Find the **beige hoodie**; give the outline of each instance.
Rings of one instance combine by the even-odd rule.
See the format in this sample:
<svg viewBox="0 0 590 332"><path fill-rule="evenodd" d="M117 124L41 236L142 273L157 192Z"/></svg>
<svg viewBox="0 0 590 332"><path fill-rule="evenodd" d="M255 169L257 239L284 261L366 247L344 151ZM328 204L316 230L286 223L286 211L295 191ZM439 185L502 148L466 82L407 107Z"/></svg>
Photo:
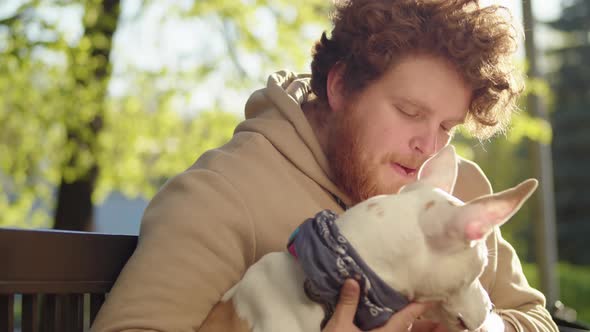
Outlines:
<svg viewBox="0 0 590 332"><path fill-rule="evenodd" d="M334 194L347 204L351 201L332 183L328 162L300 107L301 102L309 92L309 76L282 71L270 76L266 88L254 92L246 104L246 119L236 129L232 140L222 147L206 152L189 169L170 180L153 199L144 214L137 249L124 268L95 321L92 331L248 331L247 326L235 316L231 305L219 303L223 294L240 279L248 267L269 252L284 250L289 235L301 222L323 209L330 209L340 214L343 210L334 199ZM558 331L544 307L544 295L528 286L514 251L497 230L488 240L489 249L497 251L497 256L492 256L481 280L500 314L520 331ZM465 201L492 191L489 183L479 168L471 162L460 160L459 177L454 194Z"/></svg>

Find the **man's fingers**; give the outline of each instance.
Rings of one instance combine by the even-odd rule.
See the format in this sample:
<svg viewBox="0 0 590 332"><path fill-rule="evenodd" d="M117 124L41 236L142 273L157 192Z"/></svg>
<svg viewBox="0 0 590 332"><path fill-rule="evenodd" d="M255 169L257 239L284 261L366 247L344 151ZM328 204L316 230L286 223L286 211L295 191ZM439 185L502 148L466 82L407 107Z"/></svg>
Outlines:
<svg viewBox="0 0 590 332"><path fill-rule="evenodd" d="M411 327L411 331L414 332L442 332L437 329L441 326L439 323L429 320L423 319L419 319L421 320L415 320Z"/></svg>
<svg viewBox="0 0 590 332"><path fill-rule="evenodd" d="M416 319L431 307L431 304L419 303L411 303L403 309L392 316L392 317L383 327L383 331L407 331L412 325Z"/></svg>
<svg viewBox="0 0 590 332"><path fill-rule="evenodd" d="M360 288L357 282L352 279L347 279L344 283L340 292L339 302L338 302L334 313L333 318L339 321L353 322L354 318L358 304L360 293Z"/></svg>
<svg viewBox="0 0 590 332"><path fill-rule="evenodd" d="M448 329L442 324L438 324L438 325L434 330L433 332L448 332Z"/></svg>

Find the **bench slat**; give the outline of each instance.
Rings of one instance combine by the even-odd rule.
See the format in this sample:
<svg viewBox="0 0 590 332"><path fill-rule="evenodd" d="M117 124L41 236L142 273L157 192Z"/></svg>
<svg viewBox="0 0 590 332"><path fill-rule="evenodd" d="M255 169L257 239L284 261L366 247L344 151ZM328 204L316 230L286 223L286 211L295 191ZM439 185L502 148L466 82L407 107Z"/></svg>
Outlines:
<svg viewBox="0 0 590 332"><path fill-rule="evenodd" d="M55 331L56 323L56 296L52 294L45 294L40 297L41 303L41 324L40 328L42 332L51 332Z"/></svg>
<svg viewBox="0 0 590 332"><path fill-rule="evenodd" d="M94 322L96 316L105 299L105 294L109 292L123 267L137 246L137 236L49 230L32 230L0 228L0 296L0 331L14 331L14 294L22 294L22 322L21 327L23 332L82 331ZM87 303L86 312L84 303Z"/></svg>
<svg viewBox="0 0 590 332"><path fill-rule="evenodd" d="M13 319L14 311L14 295L10 294L5 295L0 295L0 331L14 331L14 317Z"/></svg>
<svg viewBox="0 0 590 332"><path fill-rule="evenodd" d="M39 327L39 304L38 295L32 294L28 294L22 296L22 314L21 319L22 321L21 326L23 332L37 332Z"/></svg>
<svg viewBox="0 0 590 332"><path fill-rule="evenodd" d="M66 317L67 331L79 332L83 331L83 294L71 294L67 296Z"/></svg>
<svg viewBox="0 0 590 332"><path fill-rule="evenodd" d="M79 281L54 281L50 282L40 281L34 282L0 281L0 294L9 294L13 293L18 294L38 294L42 293L55 294L70 294L74 293L78 294L87 293L93 293L108 292L115 280L111 281L101 281L95 282L89 281L85 282Z"/></svg>
<svg viewBox="0 0 590 332"><path fill-rule="evenodd" d="M90 297L90 325L92 325L100 309L105 300L105 294L91 294Z"/></svg>
<svg viewBox="0 0 590 332"><path fill-rule="evenodd" d="M137 244L137 236L65 231L43 230L32 230L0 228L0 294L29 293L51 293L56 294L79 293L105 293L109 291L121 270L133 252Z"/></svg>
<svg viewBox="0 0 590 332"><path fill-rule="evenodd" d="M53 313L55 314L54 329L55 332L60 331L65 331L65 309L65 300L66 298L62 295L53 295L54 307L55 312Z"/></svg>

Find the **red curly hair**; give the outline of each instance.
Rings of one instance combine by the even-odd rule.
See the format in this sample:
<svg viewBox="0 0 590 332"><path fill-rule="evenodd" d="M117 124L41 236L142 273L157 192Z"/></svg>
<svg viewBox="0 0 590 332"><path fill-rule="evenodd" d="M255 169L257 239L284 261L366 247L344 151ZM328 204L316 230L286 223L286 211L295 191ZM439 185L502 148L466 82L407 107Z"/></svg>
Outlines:
<svg viewBox="0 0 590 332"><path fill-rule="evenodd" d="M326 86L328 73L336 63L344 64L343 79L345 92L353 96L364 89L404 56L413 53L424 53L443 57L452 63L472 90L473 94L465 125L476 138L485 139L505 129L513 112L517 108L516 101L523 88L520 74L515 68L512 57L516 50L519 33L512 21L509 11L505 7L497 6L481 7L476 0L351 0L336 2L332 17L333 29L329 38L325 31L313 49L311 86L317 102L327 106Z"/></svg>

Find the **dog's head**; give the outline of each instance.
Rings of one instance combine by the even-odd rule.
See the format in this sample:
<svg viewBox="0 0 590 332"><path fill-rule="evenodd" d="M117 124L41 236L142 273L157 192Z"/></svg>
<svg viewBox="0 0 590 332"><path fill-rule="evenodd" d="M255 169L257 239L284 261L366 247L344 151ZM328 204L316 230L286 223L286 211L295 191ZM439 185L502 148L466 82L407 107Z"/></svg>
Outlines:
<svg viewBox="0 0 590 332"><path fill-rule="evenodd" d="M452 147L448 146L426 162L420 169L417 181L402 188L398 194L376 196L356 205L341 215L338 221L340 229L368 265L390 286L414 301L441 301L441 319L452 329L465 329L474 330L481 326L491 309L491 303L478 278L487 264L489 254L485 241L495 226L500 226L515 214L536 188L537 180L528 179L515 187L499 193L483 196L465 203L451 195L457 175L457 158Z"/></svg>

